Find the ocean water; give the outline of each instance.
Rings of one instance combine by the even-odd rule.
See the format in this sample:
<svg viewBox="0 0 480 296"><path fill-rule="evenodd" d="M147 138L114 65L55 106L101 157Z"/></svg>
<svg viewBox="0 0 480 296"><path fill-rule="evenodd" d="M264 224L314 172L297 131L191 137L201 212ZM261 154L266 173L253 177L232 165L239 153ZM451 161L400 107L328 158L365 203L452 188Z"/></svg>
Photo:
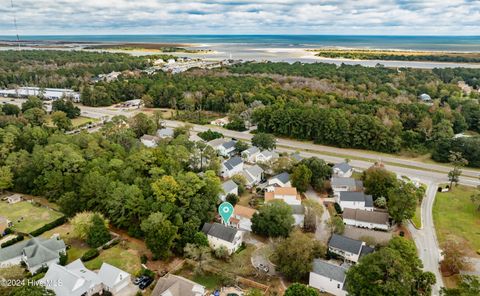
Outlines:
<svg viewBox="0 0 480 296"><path fill-rule="evenodd" d="M45 36L20 36L20 40L31 40L78 42L134 42L194 44L230 44L239 46L244 45L254 45L257 47L293 47L297 48L328 47L362 48L417 50L462 51L480 51L480 36L386 36L334 35L43 35ZM0 36L0 40L15 40L16 36Z"/></svg>

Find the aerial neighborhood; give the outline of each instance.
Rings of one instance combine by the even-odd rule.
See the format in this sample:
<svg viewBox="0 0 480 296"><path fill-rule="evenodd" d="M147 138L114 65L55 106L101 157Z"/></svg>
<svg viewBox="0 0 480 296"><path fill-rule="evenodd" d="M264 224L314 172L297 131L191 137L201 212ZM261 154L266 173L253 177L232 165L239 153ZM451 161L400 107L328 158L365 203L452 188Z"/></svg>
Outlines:
<svg viewBox="0 0 480 296"><path fill-rule="evenodd" d="M480 260L480 186L479 172L480 72L475 68L414 68L297 62L255 61L227 58L220 62L198 58L194 55L218 56L226 53L186 45L170 46L153 43L109 44L74 43L70 49L53 41L46 49L0 50L0 295L13 296L142 296L270 296L369 295L479 296ZM324 59L337 58L338 51L303 49L303 54ZM417 63L433 57L423 52ZM369 50L359 58L373 57ZM439 63L454 58L446 54ZM402 58L419 58L412 53ZM387 51L381 55L393 55L398 53ZM359 57L355 50L348 55Z"/></svg>

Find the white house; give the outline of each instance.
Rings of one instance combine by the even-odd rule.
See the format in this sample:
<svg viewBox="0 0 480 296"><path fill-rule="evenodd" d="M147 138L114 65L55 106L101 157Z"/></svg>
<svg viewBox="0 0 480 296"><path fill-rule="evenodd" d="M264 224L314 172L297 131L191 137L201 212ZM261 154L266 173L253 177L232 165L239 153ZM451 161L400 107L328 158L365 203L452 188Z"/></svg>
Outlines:
<svg viewBox="0 0 480 296"><path fill-rule="evenodd" d="M57 296L88 296L99 293L103 290L108 291L115 295L121 294L131 281L130 274L111 265L103 263L98 274L86 268L80 259L78 259L65 266L61 266L57 264L51 265L44 277L38 282L54 291Z"/></svg>
<svg viewBox="0 0 480 296"><path fill-rule="evenodd" d="M341 163L334 165L332 169L333 171L334 176L341 177L351 177L353 173L353 167L352 167L346 162L342 162L344 163Z"/></svg>
<svg viewBox="0 0 480 296"><path fill-rule="evenodd" d="M156 147L160 139L158 137L149 135L143 135L140 139L141 143L147 147L152 148Z"/></svg>
<svg viewBox="0 0 480 296"><path fill-rule="evenodd" d="M254 163L256 160L257 155L260 154L260 150L258 147L254 146L251 147L245 150L241 153L242 157L245 161L250 163Z"/></svg>
<svg viewBox="0 0 480 296"><path fill-rule="evenodd" d="M276 152L269 150L264 150L257 154L255 158L255 162L265 162L278 158L279 156Z"/></svg>
<svg viewBox="0 0 480 296"><path fill-rule="evenodd" d="M232 140L225 142L217 147L218 154L222 156L227 157L232 156L235 152L236 151L235 147L236 141Z"/></svg>
<svg viewBox="0 0 480 296"><path fill-rule="evenodd" d="M12 195L7 197L7 200L9 204L14 204L22 201L23 196L19 194L14 194Z"/></svg>
<svg viewBox="0 0 480 296"><path fill-rule="evenodd" d="M257 211L254 209L236 204L234 208L234 213L231 219L230 218L230 223L234 226L242 230L248 231L252 231L251 230L252 223L251 220L253 216Z"/></svg>
<svg viewBox="0 0 480 296"><path fill-rule="evenodd" d="M221 170L221 176L224 178L230 178L236 174L242 173L243 167L243 162L241 158L239 157L233 157L223 162Z"/></svg>
<svg viewBox="0 0 480 296"><path fill-rule="evenodd" d="M328 248L329 252L333 253L343 258L348 262L357 263L361 257L374 251L374 249L368 246L367 246L365 242L349 238L343 235L333 234L328 243Z"/></svg>
<svg viewBox="0 0 480 296"><path fill-rule="evenodd" d="M48 267L55 263L59 263L60 254L66 252L66 247L64 241L55 238L47 239L39 237L32 237L31 239L20 242L8 247L0 249L0 267L8 267L14 265L18 265L22 262L24 262L29 272L34 273L44 267Z"/></svg>
<svg viewBox="0 0 480 296"><path fill-rule="evenodd" d="M267 202L275 200L282 200L286 203L290 205L301 205L301 198L299 194L297 192L296 188L292 187L275 187L273 192L266 192L265 195L265 202Z"/></svg>
<svg viewBox="0 0 480 296"><path fill-rule="evenodd" d="M220 200L225 201L227 195L230 194L234 194L238 196L238 186L235 182L231 180L228 180L222 183L222 193L220 193L219 198Z"/></svg>
<svg viewBox="0 0 480 296"><path fill-rule="evenodd" d="M345 287L346 273L347 269L341 266L335 265L327 262L320 259L315 259L313 263L313 269L309 275L309 285L323 292L326 292L338 296L346 296L347 294Z"/></svg>
<svg viewBox="0 0 480 296"><path fill-rule="evenodd" d="M266 191L273 192L275 187L291 187L290 176L287 172L283 172L283 173L278 174L268 179L267 182Z"/></svg>
<svg viewBox="0 0 480 296"><path fill-rule="evenodd" d="M173 138L174 136L174 130L173 128L165 127L167 128L158 129L156 133L157 137L161 139Z"/></svg>
<svg viewBox="0 0 480 296"><path fill-rule="evenodd" d="M333 192L335 196L339 196L340 192L345 191L362 191L363 189L363 182L359 180L353 179L355 178L339 177L332 177L331 182L331 187Z"/></svg>
<svg viewBox="0 0 480 296"><path fill-rule="evenodd" d="M342 213L344 223L347 225L363 228L384 230L387 231L390 227L389 222L389 218L388 213L384 212L374 211L369 211L356 209L352 209L346 208Z"/></svg>
<svg viewBox="0 0 480 296"><path fill-rule="evenodd" d="M207 236L209 244L212 249L217 249L223 246L228 250L229 254L234 253L241 245L243 241L243 232L236 228L217 223L205 223L202 230Z"/></svg>
<svg viewBox="0 0 480 296"><path fill-rule="evenodd" d="M103 285L103 289L110 292L114 295L121 292L124 288L128 286L131 280L130 274L116 267L106 263L103 263L98 273L98 277L99 277Z"/></svg>
<svg viewBox="0 0 480 296"><path fill-rule="evenodd" d="M246 167L242 172L242 174L245 178L247 182L246 186L250 188L258 184L262 181L263 175L264 172L262 168L257 165L253 165L255 166Z"/></svg>
<svg viewBox="0 0 480 296"><path fill-rule="evenodd" d="M216 138L218 139L214 139L208 142L207 141L207 145L211 146L214 150L218 151L219 147L220 146L226 142L227 142L227 140L223 138Z"/></svg>
<svg viewBox="0 0 480 296"><path fill-rule="evenodd" d="M335 197L336 201L340 206L343 211L348 208L353 209L358 209L362 210L373 211L374 209L373 199L371 195L367 195L363 192L349 191L341 191L337 197Z"/></svg>
<svg viewBox="0 0 480 296"><path fill-rule="evenodd" d="M158 279L157 283L151 295L154 296L202 296L207 295L205 287L197 283L183 277L175 275L169 273L165 276Z"/></svg>

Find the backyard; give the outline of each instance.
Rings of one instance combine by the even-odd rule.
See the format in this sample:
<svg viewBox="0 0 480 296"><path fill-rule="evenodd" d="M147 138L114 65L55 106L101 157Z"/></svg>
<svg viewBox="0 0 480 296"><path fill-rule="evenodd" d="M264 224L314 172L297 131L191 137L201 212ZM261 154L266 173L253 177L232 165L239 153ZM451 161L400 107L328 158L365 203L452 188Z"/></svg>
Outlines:
<svg viewBox="0 0 480 296"><path fill-rule="evenodd" d="M455 187L449 192L441 193L437 193L433 209L433 215L438 239L441 245L448 238L452 238L458 241L464 246L469 256L478 256L475 251L480 250L480 213L477 209L477 206L470 200L470 196L477 190L475 188L460 185Z"/></svg>
<svg viewBox="0 0 480 296"><path fill-rule="evenodd" d="M27 201L22 201L14 204L10 204L5 201L0 201L0 216L6 217L8 219L13 222L13 229L21 232L28 233L33 231L41 227L46 224L51 222L61 217L62 214L45 207L43 207Z"/></svg>

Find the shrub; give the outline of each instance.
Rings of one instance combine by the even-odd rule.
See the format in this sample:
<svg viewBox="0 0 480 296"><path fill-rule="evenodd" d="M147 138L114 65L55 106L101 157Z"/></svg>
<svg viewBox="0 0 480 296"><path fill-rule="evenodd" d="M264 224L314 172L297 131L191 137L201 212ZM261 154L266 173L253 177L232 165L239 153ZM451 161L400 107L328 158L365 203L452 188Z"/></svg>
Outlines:
<svg viewBox="0 0 480 296"><path fill-rule="evenodd" d="M6 228L4 231L4 235L7 235L13 233L13 230L10 228Z"/></svg>
<svg viewBox="0 0 480 296"><path fill-rule="evenodd" d="M67 220L66 216L63 216L51 222L46 224L39 228L29 233L33 236L35 237L40 235L47 231L52 229L56 227L64 224Z"/></svg>
<svg viewBox="0 0 480 296"><path fill-rule="evenodd" d="M89 261L99 256L99 251L96 249L89 249L82 255L81 260L83 262Z"/></svg>
<svg viewBox="0 0 480 296"><path fill-rule="evenodd" d="M146 264L148 260L147 256L145 254L142 254L141 258L140 256L140 260L142 264Z"/></svg>
<svg viewBox="0 0 480 296"><path fill-rule="evenodd" d="M61 252L63 253L60 253L59 263L61 266L65 266L68 260L68 254L65 252Z"/></svg>
<svg viewBox="0 0 480 296"><path fill-rule="evenodd" d="M334 204L335 211L336 209L337 214L342 214L343 212L339 204L337 203Z"/></svg>
<svg viewBox="0 0 480 296"><path fill-rule="evenodd" d="M226 247L224 246L222 246L214 250L214 254L215 258L223 260L227 260L229 257L229 253Z"/></svg>
<svg viewBox="0 0 480 296"><path fill-rule="evenodd" d="M18 242L23 240L24 239L23 235L18 235L18 236L12 239L1 244L1 247L4 248L12 245Z"/></svg>
<svg viewBox="0 0 480 296"><path fill-rule="evenodd" d="M226 196L226 201L230 203L234 206L238 203L239 199L239 198L236 194L230 193Z"/></svg>

